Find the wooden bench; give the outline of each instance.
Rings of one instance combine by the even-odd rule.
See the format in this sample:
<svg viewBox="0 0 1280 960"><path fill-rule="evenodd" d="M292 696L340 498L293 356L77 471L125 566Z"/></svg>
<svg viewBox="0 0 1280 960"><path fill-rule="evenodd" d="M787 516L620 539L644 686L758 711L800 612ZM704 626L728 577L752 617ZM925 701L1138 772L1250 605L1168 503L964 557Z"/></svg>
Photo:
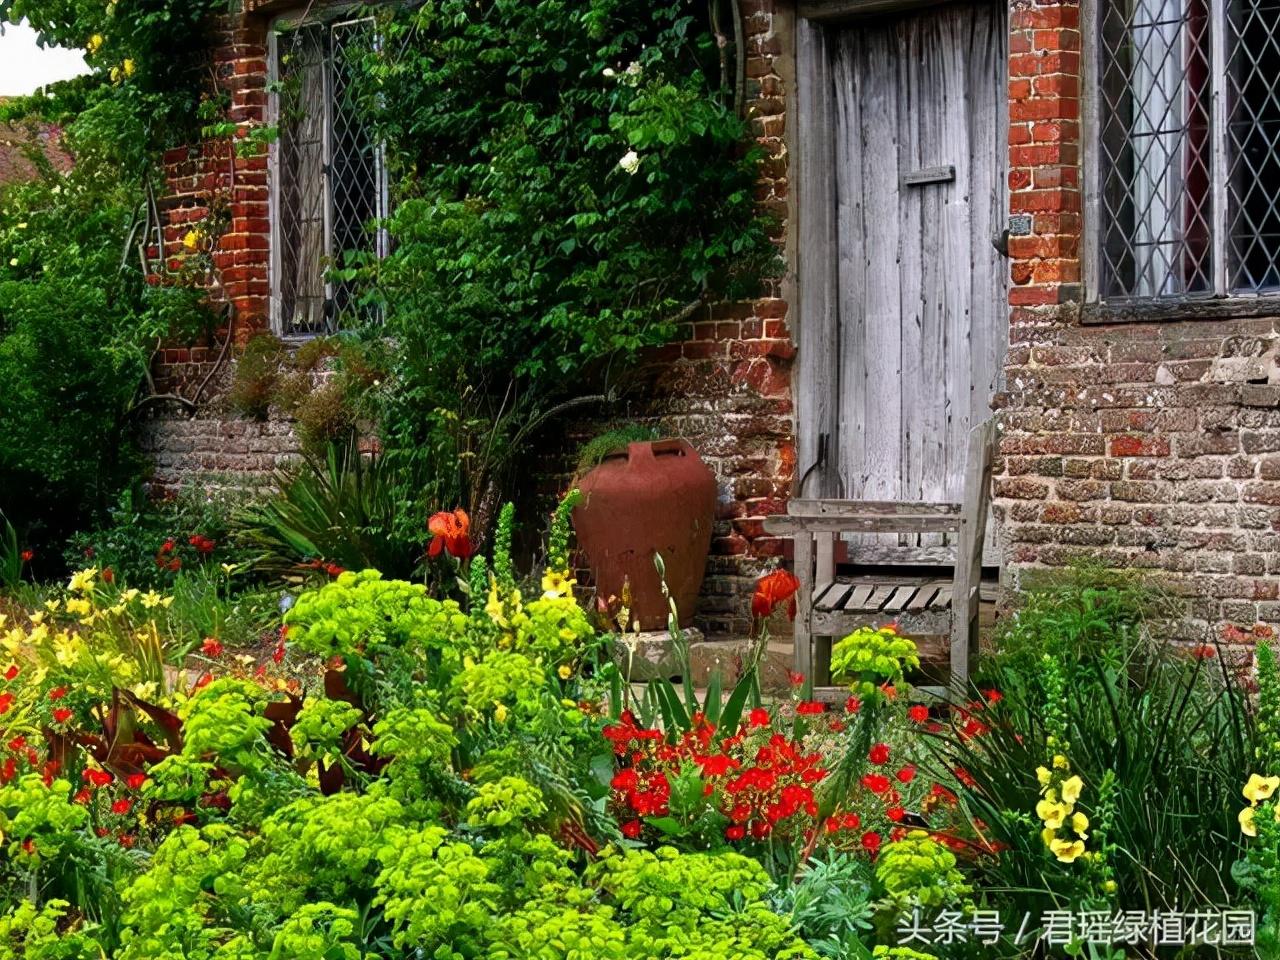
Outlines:
<svg viewBox="0 0 1280 960"><path fill-rule="evenodd" d="M838 696L842 690L828 685L830 642L866 625L877 627L894 621L905 636L948 638L951 689L961 693L967 687L979 646L977 632L983 548L990 504L990 488L995 442L995 422L992 418L970 431L962 503L794 499L788 505L788 513L765 519L765 531L794 538L794 571L800 582L795 625L795 671L813 679L816 697ZM855 534L946 534L952 544L912 546L848 545L849 560L870 572L839 576L835 549L842 535ZM923 687L927 691L943 696L944 688Z"/></svg>

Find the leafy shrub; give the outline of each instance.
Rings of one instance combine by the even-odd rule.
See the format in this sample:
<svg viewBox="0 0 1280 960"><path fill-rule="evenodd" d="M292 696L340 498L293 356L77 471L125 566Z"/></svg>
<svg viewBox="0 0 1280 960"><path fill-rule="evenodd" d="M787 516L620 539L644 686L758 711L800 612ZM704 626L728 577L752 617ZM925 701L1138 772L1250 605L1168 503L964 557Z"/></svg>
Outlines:
<svg viewBox="0 0 1280 960"><path fill-rule="evenodd" d="M226 398L232 409L241 415L255 420L265 420L275 399L281 376L281 366L287 356L287 348L279 338L269 333L258 333L249 339L236 362L235 375Z"/></svg>

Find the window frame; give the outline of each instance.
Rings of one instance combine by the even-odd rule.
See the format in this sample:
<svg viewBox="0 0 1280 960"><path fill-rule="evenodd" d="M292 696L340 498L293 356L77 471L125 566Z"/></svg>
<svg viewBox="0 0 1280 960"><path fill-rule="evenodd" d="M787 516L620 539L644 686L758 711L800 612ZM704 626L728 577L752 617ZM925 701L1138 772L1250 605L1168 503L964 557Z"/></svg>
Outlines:
<svg viewBox="0 0 1280 960"><path fill-rule="evenodd" d="M1104 180L1102 172L1102 46L1100 34L1104 0L1082 0L1080 14L1081 48L1081 102L1080 155L1082 191L1081 230L1081 267L1082 295L1080 318L1083 323L1145 322L1149 321L1247 318L1280 314L1280 290L1250 292L1229 290L1229 173L1227 111L1223 108L1227 91L1225 67L1228 61L1226 20L1228 0L1209 0L1211 119L1210 213L1213 290L1207 292L1103 297L1102 288L1104 275L1102 241L1107 216L1101 198Z"/></svg>
<svg viewBox="0 0 1280 960"><path fill-rule="evenodd" d="M280 203L282 182L280 137L271 138L267 153L268 250L268 322L270 331L286 343L300 343L341 332L341 326L328 330L286 331L282 314L281 284L283 271ZM265 120L270 127L279 123L280 98L277 86L279 78L278 42L283 28L295 28L311 24L323 24L327 28L371 18L351 16L363 8L353 3L320 3L313 6L288 10L271 17L267 25L267 55ZM375 159L378 218L381 222L375 232L372 250L379 259L386 258L390 249L390 237L385 222L390 212L390 195L385 142L375 146ZM323 167L327 170L331 163L331 112L333 107L327 71L325 81ZM332 219L333 195L330 178L324 177L325 257L332 257L333 229ZM324 283L326 303L333 300L333 283L326 277Z"/></svg>

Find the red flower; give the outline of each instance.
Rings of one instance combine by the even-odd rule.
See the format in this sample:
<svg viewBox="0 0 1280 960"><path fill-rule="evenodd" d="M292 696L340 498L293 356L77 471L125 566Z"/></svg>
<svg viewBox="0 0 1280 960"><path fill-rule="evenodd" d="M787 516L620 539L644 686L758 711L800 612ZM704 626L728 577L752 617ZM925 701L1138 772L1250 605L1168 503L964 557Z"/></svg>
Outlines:
<svg viewBox="0 0 1280 960"><path fill-rule="evenodd" d="M92 799L92 792L86 788L77 792L73 798L73 802L84 805L87 805Z"/></svg>
<svg viewBox="0 0 1280 960"><path fill-rule="evenodd" d="M197 679L194 685L194 690L198 690L209 684L213 679L211 672L205 672Z"/></svg>
<svg viewBox="0 0 1280 960"><path fill-rule="evenodd" d="M49 691L48 696L50 700L55 701L62 699L67 695L68 689L64 686L60 686Z"/></svg>
<svg viewBox="0 0 1280 960"><path fill-rule="evenodd" d="M844 707L846 712L851 713L855 713L859 712L861 705L860 700L855 696L850 695L845 702Z"/></svg>
<svg viewBox="0 0 1280 960"><path fill-rule="evenodd" d="M162 545L159 551L160 554L166 554L172 552L176 545L174 538L168 538Z"/></svg>
<svg viewBox="0 0 1280 960"><path fill-rule="evenodd" d="M798 715L819 715L824 713L826 708L823 703L816 701L804 701L797 706L796 711Z"/></svg>
<svg viewBox="0 0 1280 960"><path fill-rule="evenodd" d="M20 560L24 563L29 563L34 557L34 551L30 549L26 549L20 552Z"/></svg>
<svg viewBox="0 0 1280 960"><path fill-rule="evenodd" d="M87 768L83 774L84 779L94 787L100 787L105 786L111 783L113 779L112 774L104 770L93 768Z"/></svg>
<svg viewBox="0 0 1280 960"><path fill-rule="evenodd" d="M331 563L325 563L322 568L327 575L332 578L336 578L345 572L345 568L335 563L329 562Z"/></svg>
<svg viewBox="0 0 1280 960"><path fill-rule="evenodd" d="M635 839L640 837L642 832L643 826L641 821L636 818L622 825L621 831L624 836L631 839Z"/></svg>
<svg viewBox="0 0 1280 960"><path fill-rule="evenodd" d="M181 559L178 557L174 557L167 565L167 569L172 572L176 572L181 569L182 563Z"/></svg>
<svg viewBox="0 0 1280 960"><path fill-rule="evenodd" d="M915 723L923 723L928 720L929 712L927 706L918 704L910 707L907 712L908 718Z"/></svg>
<svg viewBox="0 0 1280 960"><path fill-rule="evenodd" d="M976 782L970 773L963 767L957 766L954 772L958 780L967 787L973 787Z"/></svg>
<svg viewBox="0 0 1280 960"><path fill-rule="evenodd" d="M743 826L734 824L727 827L724 832L725 838L730 841L739 841L744 839L746 831Z"/></svg>
<svg viewBox="0 0 1280 960"><path fill-rule="evenodd" d="M111 806L112 813L119 815L123 815L128 813L132 806L132 801L124 797L113 802Z"/></svg>
<svg viewBox="0 0 1280 960"><path fill-rule="evenodd" d="M113 569L110 567L106 567L101 571L101 576L104 583L110 584L114 584L115 575Z"/></svg>
<svg viewBox="0 0 1280 960"><path fill-rule="evenodd" d="M730 770L741 766L739 761L725 754L718 754L710 756L696 758L696 762L700 767L704 777L722 776Z"/></svg>
<svg viewBox="0 0 1280 960"><path fill-rule="evenodd" d="M908 784L913 780L916 773L916 769L913 765L909 764L898 770L895 775L897 780L904 784Z"/></svg>
<svg viewBox="0 0 1280 960"><path fill-rule="evenodd" d="M72 717L73 713L70 709L64 708L58 708L53 711L53 717L55 721L60 724L64 723Z"/></svg>
<svg viewBox="0 0 1280 960"><path fill-rule="evenodd" d="M870 750L868 756L869 760L874 764L879 765L886 763L890 755L890 749L885 743L876 743Z"/></svg>
<svg viewBox="0 0 1280 960"><path fill-rule="evenodd" d="M861 782L867 789L874 793L886 793L890 788L891 784L888 778L880 774L867 774L862 777Z"/></svg>
<svg viewBox="0 0 1280 960"><path fill-rule="evenodd" d="M188 539L188 543L196 549L200 554L209 555L216 549L216 541L210 539L199 534L195 534Z"/></svg>
<svg viewBox="0 0 1280 960"><path fill-rule="evenodd" d="M901 822L905 816L905 811L903 808L895 806L890 808L886 811L886 815L889 820L893 822Z"/></svg>
<svg viewBox="0 0 1280 960"><path fill-rule="evenodd" d="M12 681L19 675L20 669L16 664L11 664L3 674L5 681Z"/></svg>
<svg viewBox="0 0 1280 960"><path fill-rule="evenodd" d="M793 671L788 671L788 679L791 686L800 686L804 684L805 678L803 674Z"/></svg>
<svg viewBox="0 0 1280 960"><path fill-rule="evenodd" d="M432 537L428 552L431 557L436 557L446 550L454 558L465 559L471 556L474 550L469 534L470 521L467 513L460 507L451 512L442 511L430 516L428 523L428 529Z"/></svg>
<svg viewBox="0 0 1280 960"><path fill-rule="evenodd" d="M769 725L771 717L768 710L762 707L752 708L748 715L748 724L752 727L760 727Z"/></svg>
<svg viewBox="0 0 1280 960"><path fill-rule="evenodd" d="M873 855L877 852L882 843L882 839L879 833L871 831L864 834L861 839L861 843L864 848Z"/></svg>
<svg viewBox="0 0 1280 960"><path fill-rule="evenodd" d="M208 637L203 642L201 646L201 652L207 656L215 658L221 656L224 650L223 645L216 638Z"/></svg>
<svg viewBox="0 0 1280 960"><path fill-rule="evenodd" d="M1003 698L1003 696L999 690L995 689L990 689L985 692L985 696L988 702L993 703L999 703Z"/></svg>
<svg viewBox="0 0 1280 960"><path fill-rule="evenodd" d="M25 737L21 735L18 735L8 742L7 747L8 745L9 750L16 752L22 750L26 744Z"/></svg>
<svg viewBox="0 0 1280 960"><path fill-rule="evenodd" d="M796 604L795 595L800 585L799 580L788 571L779 569L764 576L758 581L752 602L752 612L754 617L763 618L770 616L780 604L787 603L788 616L794 620L796 613Z"/></svg>
<svg viewBox="0 0 1280 960"><path fill-rule="evenodd" d="M142 787L147 779L147 774L143 773L135 773L127 776L125 780L127 787L131 790L137 791Z"/></svg>
<svg viewBox="0 0 1280 960"><path fill-rule="evenodd" d="M0 714L6 713L9 709L14 699L13 693L0 694Z"/></svg>

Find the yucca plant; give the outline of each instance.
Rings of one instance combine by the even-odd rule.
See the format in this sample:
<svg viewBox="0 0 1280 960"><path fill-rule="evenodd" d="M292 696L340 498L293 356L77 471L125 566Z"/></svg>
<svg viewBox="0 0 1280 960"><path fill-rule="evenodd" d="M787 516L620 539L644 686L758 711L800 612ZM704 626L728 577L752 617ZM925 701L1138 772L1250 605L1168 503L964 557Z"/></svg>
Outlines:
<svg viewBox="0 0 1280 960"><path fill-rule="evenodd" d="M422 542L410 543L395 534L398 514L409 509L396 493L398 487L382 456L362 454L355 443L329 445L325 458L305 457L297 469L277 477L278 493L264 502L249 507L238 514L235 521L247 544L257 551L254 567L264 574L282 576L303 572L310 566L327 565L329 570L376 568L389 578L411 576L422 555Z"/></svg>

